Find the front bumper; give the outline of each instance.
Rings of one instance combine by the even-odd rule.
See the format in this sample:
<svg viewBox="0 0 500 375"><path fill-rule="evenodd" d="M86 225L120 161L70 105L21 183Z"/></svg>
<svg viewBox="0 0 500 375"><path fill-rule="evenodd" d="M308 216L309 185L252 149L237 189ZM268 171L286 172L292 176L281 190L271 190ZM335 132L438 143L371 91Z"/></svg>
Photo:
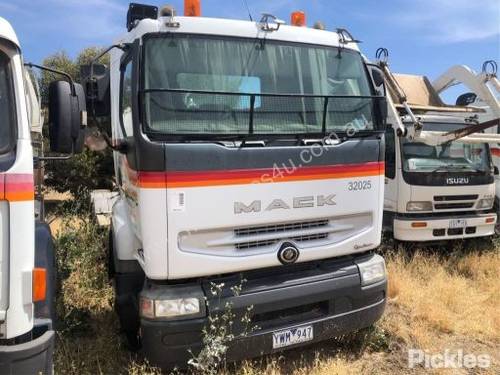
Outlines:
<svg viewBox="0 0 500 375"><path fill-rule="evenodd" d="M51 328L51 324L45 321L36 323L33 331L36 338L32 340L19 344L13 345L0 345L0 374L4 375L16 375L21 374L26 375L30 374L37 375L41 374L46 375L53 374L53 357L55 333Z"/></svg>
<svg viewBox="0 0 500 375"><path fill-rule="evenodd" d="M486 213L484 214L451 215L437 217L424 215L416 217L409 217L402 215L395 215L393 223L393 233L395 239L403 241L435 241L490 236L494 234L497 217L496 213ZM466 225L462 228L450 228L451 221L457 219L466 220ZM425 223L426 227L414 227L413 223ZM486 219L494 220L486 223Z"/></svg>
<svg viewBox="0 0 500 375"><path fill-rule="evenodd" d="M370 326L380 318L385 308L387 281L385 280L366 286L361 286L360 276L356 261L368 257L364 256L352 257L258 271L244 275L245 281L241 294L236 296L228 291L239 282L236 276L203 282L202 287L208 299L207 310L211 316L221 312L228 303L232 306L231 312L235 314L233 332L237 338L230 342L226 357L229 362L276 352L321 341ZM176 367L183 368L187 366L187 361L199 352L202 346L202 331L209 320L205 317L193 319L162 321L141 319L142 350L150 363L165 369ZM278 349L273 349L273 332L304 325L313 325L314 338L310 341ZM244 331L242 319L249 306L252 306L252 323L259 328L241 335ZM220 295L210 297L210 283L219 284L224 283L224 288ZM165 288L175 288L175 286L161 286Z"/></svg>

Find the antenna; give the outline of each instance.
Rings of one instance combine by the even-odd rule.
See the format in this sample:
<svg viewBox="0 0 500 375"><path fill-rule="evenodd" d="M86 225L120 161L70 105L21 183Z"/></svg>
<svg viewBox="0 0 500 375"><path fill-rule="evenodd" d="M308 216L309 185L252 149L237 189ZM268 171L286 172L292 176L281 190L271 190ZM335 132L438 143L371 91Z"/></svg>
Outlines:
<svg viewBox="0 0 500 375"><path fill-rule="evenodd" d="M247 0L242 0L246 9L247 10L250 21L254 22L253 21L253 19L248 5Z"/></svg>

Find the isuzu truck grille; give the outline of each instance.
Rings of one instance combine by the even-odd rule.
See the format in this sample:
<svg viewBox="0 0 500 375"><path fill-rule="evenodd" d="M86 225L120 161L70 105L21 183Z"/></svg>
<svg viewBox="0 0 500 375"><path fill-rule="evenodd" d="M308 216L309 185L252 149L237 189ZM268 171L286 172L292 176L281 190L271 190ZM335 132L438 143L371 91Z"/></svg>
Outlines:
<svg viewBox="0 0 500 375"><path fill-rule="evenodd" d="M478 197L478 195L444 195L440 196L434 196L434 200L442 202L443 201L453 201L472 200L476 200Z"/></svg>
<svg viewBox="0 0 500 375"><path fill-rule="evenodd" d="M470 194L472 195L446 195L434 196L434 206L435 210L452 210L469 209L474 207L478 199L478 195Z"/></svg>

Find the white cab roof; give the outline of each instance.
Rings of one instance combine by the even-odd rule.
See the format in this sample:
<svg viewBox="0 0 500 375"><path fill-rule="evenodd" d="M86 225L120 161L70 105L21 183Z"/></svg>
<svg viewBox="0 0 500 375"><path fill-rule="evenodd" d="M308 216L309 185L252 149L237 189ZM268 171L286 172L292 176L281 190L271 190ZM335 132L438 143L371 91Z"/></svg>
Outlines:
<svg viewBox="0 0 500 375"><path fill-rule="evenodd" d="M163 32L200 34L264 39L291 42L302 43L335 47L339 47L339 35L335 32L321 30L305 27L300 27L285 25L281 25L278 31L263 31L260 26L259 22L255 22L240 20L216 18L200 17L179 17L175 16L174 21L179 23L179 27L168 27L169 18L161 17L157 20L145 19L139 22L136 27L120 39L119 42L130 42L139 37L147 33ZM356 43L346 43L343 48L359 51Z"/></svg>
<svg viewBox="0 0 500 375"><path fill-rule="evenodd" d="M20 45L14 30L8 21L1 17L0 18L0 39L5 39L11 42L17 46L18 47L20 47Z"/></svg>

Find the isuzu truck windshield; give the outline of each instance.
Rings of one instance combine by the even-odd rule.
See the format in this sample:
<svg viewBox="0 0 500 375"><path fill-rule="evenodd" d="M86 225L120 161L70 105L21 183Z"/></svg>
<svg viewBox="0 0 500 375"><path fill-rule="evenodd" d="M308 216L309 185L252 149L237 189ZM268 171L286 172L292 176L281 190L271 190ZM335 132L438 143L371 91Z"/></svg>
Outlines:
<svg viewBox="0 0 500 375"><path fill-rule="evenodd" d="M144 43L144 59L143 94L145 131L150 134L209 134L213 135L244 134L297 134L320 133L353 129L363 131L376 129L379 120L375 118L374 105L376 98L372 97L366 71L360 54L353 51L321 46L243 38L200 36L182 34L147 36Z"/></svg>
<svg viewBox="0 0 500 375"><path fill-rule="evenodd" d="M416 142L403 142L402 150L404 162L403 166L406 172L423 172L427 173L432 172L438 173L455 172L470 172L485 173L490 172L490 164L489 151L486 144L469 144L458 142L451 142L436 146L432 146ZM461 124L426 124L428 130L441 131L449 131L458 129Z"/></svg>
<svg viewBox="0 0 500 375"><path fill-rule="evenodd" d="M0 154L1 154L9 150L12 144L12 140L14 124L14 110L12 96L12 84L10 76L9 59L4 53L0 51Z"/></svg>

